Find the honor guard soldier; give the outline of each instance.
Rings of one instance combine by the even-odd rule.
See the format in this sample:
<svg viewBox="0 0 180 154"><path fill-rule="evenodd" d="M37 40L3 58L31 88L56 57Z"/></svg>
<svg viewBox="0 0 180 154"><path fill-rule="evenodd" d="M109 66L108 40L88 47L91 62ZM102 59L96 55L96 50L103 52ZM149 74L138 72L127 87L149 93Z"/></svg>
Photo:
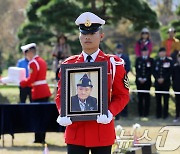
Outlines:
<svg viewBox="0 0 180 154"><path fill-rule="evenodd" d="M104 36L101 26L105 24L105 21L96 15L90 12L85 12L78 17L75 22L79 27L80 32L79 37L83 52L80 55L72 56L67 59L62 63L67 64L79 63L92 62L97 62L106 61L108 68L108 79L107 83L108 87L108 115L98 115L97 120L87 121L80 121L72 122L70 117L63 117L59 116L57 120L58 123L63 126L67 126L65 134L65 141L67 144L67 148L68 154L89 154L90 149L92 154L111 154L111 148L114 143L116 134L115 136L114 122L113 117L117 115L127 104L129 100L128 77L127 79L125 68L124 70L123 60L113 55L106 55L103 51L99 49L99 45ZM56 103L58 110L60 114L61 106L61 78L58 84L58 91L56 99ZM62 74L63 75L60 71L60 78Z"/></svg>
<svg viewBox="0 0 180 154"><path fill-rule="evenodd" d="M150 90L151 84L151 77L153 69L153 59L148 56L148 49L145 47L141 50L142 56L137 58L136 61L135 67L136 69L136 82L137 90ZM149 114L150 100L150 93L148 93L138 92L138 109L139 115L142 121L143 120L148 120L147 118Z"/></svg>
<svg viewBox="0 0 180 154"><path fill-rule="evenodd" d="M159 58L156 60L155 61L153 73L155 80L155 90L158 91L162 91L169 92L170 84L170 79L172 72L172 60L167 57L166 54L166 49L163 47L159 49ZM169 98L169 94L161 93L156 93L156 106L157 104L156 111L156 117L159 118L163 117L165 120L168 116L168 110ZM164 98L164 105L162 108L162 98Z"/></svg>
<svg viewBox="0 0 180 154"><path fill-rule="evenodd" d="M177 55L177 62L174 64L172 72L172 76L173 90L176 92L180 92L180 78L179 80L180 76L180 50ZM175 122L179 122L180 120L180 94L175 94L176 110L176 116L174 120L172 121Z"/></svg>
<svg viewBox="0 0 180 154"><path fill-rule="evenodd" d="M33 86L32 87L32 102L39 102L37 103L44 102L48 102L48 100L51 95L51 93L46 80L47 65L45 61L39 56L36 53L36 45L35 43L31 43L24 46L21 46L21 48L26 54L27 58L29 61L30 74L29 77L24 80L20 82L20 86L23 87ZM35 133L35 138L34 143L45 143L45 133Z"/></svg>

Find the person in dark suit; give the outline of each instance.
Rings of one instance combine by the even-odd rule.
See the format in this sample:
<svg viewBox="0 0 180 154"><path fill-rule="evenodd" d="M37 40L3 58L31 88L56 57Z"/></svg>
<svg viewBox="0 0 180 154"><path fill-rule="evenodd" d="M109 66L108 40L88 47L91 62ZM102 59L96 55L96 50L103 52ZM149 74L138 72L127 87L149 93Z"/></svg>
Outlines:
<svg viewBox="0 0 180 154"><path fill-rule="evenodd" d="M159 50L159 57L156 61L155 59L153 74L153 75L155 79L155 90L158 91L165 91L169 92L169 89L171 84L170 80L172 73L172 60L170 58L166 57L166 49L163 47L162 46ZM156 93L156 106L157 104L156 111L156 117L159 118L163 117L165 120L168 116L168 112L169 100L169 94ZM162 96L164 99L164 105L162 108Z"/></svg>
<svg viewBox="0 0 180 154"><path fill-rule="evenodd" d="M124 65L126 72L127 75L131 70L131 64L130 60L129 55L124 53L124 49L123 44L118 43L116 47L116 54L118 57L123 59L124 61ZM128 115L128 105L126 105L124 109L118 114L115 116L115 120L119 120L120 118L120 116L125 117L129 116Z"/></svg>
<svg viewBox="0 0 180 154"><path fill-rule="evenodd" d="M84 74L83 77L82 77L77 85L77 95L71 97L71 111L92 111L97 110L97 99L94 97L90 96L92 89L93 86L91 81L88 77L87 74Z"/></svg>
<svg viewBox="0 0 180 154"><path fill-rule="evenodd" d="M172 71L172 76L173 90L176 92L180 92L180 79L179 81L180 73L180 50L177 55L177 61L174 65ZM174 123L175 121L175 123L180 121L180 94L175 94L176 110L176 115L174 120L173 121Z"/></svg>
<svg viewBox="0 0 180 154"><path fill-rule="evenodd" d="M135 67L136 69L136 85L138 90L150 90L151 84L151 77L153 69L153 59L148 56L148 48L145 47L141 50L142 56L137 58L136 61ZM149 114L150 100L150 94L148 93L144 93L138 92L138 109L139 115L142 121L146 121Z"/></svg>
<svg viewBox="0 0 180 154"><path fill-rule="evenodd" d="M116 54L118 57L123 59L125 63L125 65L124 65L127 75L131 70L131 64L130 60L129 55L124 53L124 49L123 44L117 44L116 49Z"/></svg>

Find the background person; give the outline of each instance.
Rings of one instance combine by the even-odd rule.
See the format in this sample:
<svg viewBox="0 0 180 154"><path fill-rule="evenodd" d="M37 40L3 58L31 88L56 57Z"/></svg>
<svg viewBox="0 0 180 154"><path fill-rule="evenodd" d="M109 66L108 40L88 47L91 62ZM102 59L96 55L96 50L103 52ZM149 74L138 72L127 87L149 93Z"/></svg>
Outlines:
<svg viewBox="0 0 180 154"><path fill-rule="evenodd" d="M127 75L129 72L130 70L131 72L131 63L129 57L129 55L124 53L124 48L122 44L117 44L116 48L116 52L115 50L117 57L118 55L118 57L123 59L125 64L124 65ZM126 107L120 112L122 113L117 114L115 118L117 120L119 120L120 116L127 117L128 115L128 105L124 106Z"/></svg>
<svg viewBox="0 0 180 154"><path fill-rule="evenodd" d="M97 110L97 99L94 97L90 96L91 92L92 92L92 88L93 86L90 79L88 78L87 74L83 74L85 75L82 77L77 85L77 95L71 97L71 108L72 110L70 111L90 111Z"/></svg>
<svg viewBox="0 0 180 154"><path fill-rule="evenodd" d="M29 97L29 101L32 102L31 93L31 86L24 87L24 88L20 86L19 85L20 95L19 93L20 99L20 103L25 103L27 98L28 97ZM27 79L29 75L29 71L28 66L29 60L27 58L27 50L22 50L23 54L24 54L24 58L18 60L17 65L17 67L24 68L25 68L26 72L26 77Z"/></svg>
<svg viewBox="0 0 180 154"><path fill-rule="evenodd" d="M52 52L52 56L55 58L54 63L55 67L54 65L54 70L56 73L57 68L58 70L59 61L62 61L69 57L71 54L71 49L68 43L67 42L67 37L65 35L61 34L62 35L58 36L57 41L57 43L54 48Z"/></svg>
<svg viewBox="0 0 180 154"><path fill-rule="evenodd" d="M64 61L64 64L70 64L87 62L91 62L106 61L108 65L108 83L107 81L108 87L108 115L101 115L97 116L97 120L89 121L82 121L72 122L69 117L63 117L59 116L57 120L59 124L63 126L67 126L65 134L65 141L67 144L67 148L68 154L76 154L74 153L83 154L89 154L90 149L92 154L111 154L111 148L114 143L115 139L115 133L113 116L115 116L125 107L129 100L129 92L126 74L125 70L123 66L123 62L117 57L113 55L108 55L103 53L99 48L100 41L103 39L104 35L102 32L101 26L105 24L105 21L100 18L94 14L90 12L85 12L78 17L75 22L79 27L80 32L79 37L80 42L83 50L81 54L73 56ZM56 103L59 113L61 112L61 80L59 80L58 87L58 91L56 99ZM116 67L116 72L114 72L114 81L113 77L110 58L114 59L113 67Z"/></svg>
<svg viewBox="0 0 180 154"><path fill-rule="evenodd" d="M143 28L140 35L140 39L136 42L135 49L135 53L137 58L138 57L142 56L142 53L141 52L144 47L146 47L148 50L148 55L149 57L152 51L152 41L150 39L150 33L148 29L147 28Z"/></svg>
<svg viewBox="0 0 180 154"><path fill-rule="evenodd" d="M49 98L51 95L51 93L46 80L47 65L45 61L41 57L36 54L36 45L35 43L31 43L21 47L22 50L26 51L27 57L27 58L29 61L30 74L28 78L27 79L20 82L20 86L23 87L32 86L32 101L35 102L39 103L42 102L48 102ZM45 143L45 133L35 133L35 138L34 143Z"/></svg>
<svg viewBox="0 0 180 154"><path fill-rule="evenodd" d="M172 76L173 90L176 92L180 92L180 50L177 55L177 61L174 65L172 71ZM176 115L174 120L173 121L173 122L177 122L180 121L180 94L175 94L176 110Z"/></svg>
<svg viewBox="0 0 180 154"><path fill-rule="evenodd" d="M179 44L179 40L175 37L176 31L172 26L170 29L169 27L167 34L168 32L168 38L163 41L162 40L161 46L166 48L166 56L168 57L173 56L174 58L174 55L176 60L176 54L177 56L176 50L178 50L178 47L180 49L178 46L180 46Z"/></svg>
<svg viewBox="0 0 180 154"><path fill-rule="evenodd" d="M145 47L141 50L142 56L137 58L136 61L135 67L136 69L136 81L137 90L150 90L151 84L152 84L151 80L151 76L153 71L153 59L148 56L148 49ZM138 92L138 112L141 119L141 120L146 121L149 115L150 101L150 93L144 93Z"/></svg>
<svg viewBox="0 0 180 154"><path fill-rule="evenodd" d="M164 91L169 92L170 84L171 86L170 80L172 73L172 60L167 57L166 54L166 49L162 47L162 48L159 49L159 58L156 59L154 65L153 73L155 80L155 90L158 91ZM156 93L156 117L159 118L163 117L165 120L168 116L169 102L169 94L166 94ZM164 98L164 104L162 108L162 105L162 98Z"/></svg>

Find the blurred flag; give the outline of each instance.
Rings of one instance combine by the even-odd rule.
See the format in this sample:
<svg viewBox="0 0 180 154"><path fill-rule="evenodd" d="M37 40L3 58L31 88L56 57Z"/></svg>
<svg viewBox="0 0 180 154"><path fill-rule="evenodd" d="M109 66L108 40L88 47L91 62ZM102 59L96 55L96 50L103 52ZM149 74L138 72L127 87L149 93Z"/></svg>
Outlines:
<svg viewBox="0 0 180 154"><path fill-rule="evenodd" d="M44 146L44 149L43 154L49 154L49 151L46 143Z"/></svg>

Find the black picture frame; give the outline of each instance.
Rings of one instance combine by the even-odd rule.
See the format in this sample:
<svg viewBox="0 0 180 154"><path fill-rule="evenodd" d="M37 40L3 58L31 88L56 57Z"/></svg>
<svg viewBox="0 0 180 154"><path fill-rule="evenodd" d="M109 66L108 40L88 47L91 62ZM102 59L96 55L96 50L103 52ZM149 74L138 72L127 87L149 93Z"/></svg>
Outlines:
<svg viewBox="0 0 180 154"><path fill-rule="evenodd" d="M61 67L61 116L65 116L69 117L73 121L84 121L95 120L97 119L97 115L103 114L107 115L108 107L108 87L107 66L107 62L103 61L105 62L82 63L68 64L62 64ZM73 111L72 106L72 97L75 95L79 96L76 91L78 81L82 78L84 74L87 74L92 82L93 87L91 92L93 93L90 96L97 100L97 108L94 110L77 111ZM79 105L79 100L78 102L78 107ZM75 100L74 103L76 102Z"/></svg>

